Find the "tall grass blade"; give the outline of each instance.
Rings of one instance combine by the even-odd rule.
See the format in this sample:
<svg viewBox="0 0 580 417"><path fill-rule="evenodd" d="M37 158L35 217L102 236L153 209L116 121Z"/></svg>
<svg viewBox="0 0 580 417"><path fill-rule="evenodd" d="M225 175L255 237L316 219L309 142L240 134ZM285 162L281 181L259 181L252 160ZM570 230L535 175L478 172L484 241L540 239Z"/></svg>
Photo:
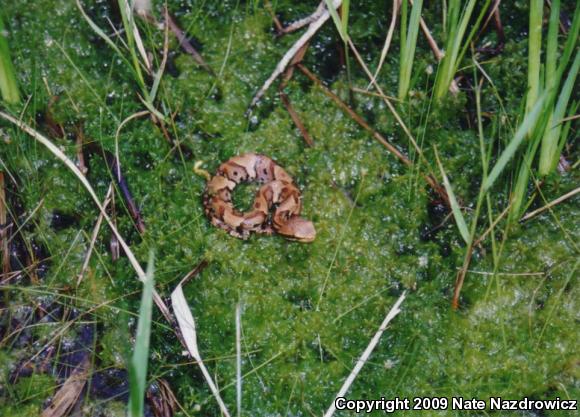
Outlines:
<svg viewBox="0 0 580 417"><path fill-rule="evenodd" d="M141 65L136 50L137 48L142 56L146 64L147 62L146 53L142 48L142 43L140 39L138 30L137 30L132 9L127 0L118 0L118 4L121 15L129 49L137 81L144 95L146 100L148 100L148 92L145 86L144 78L141 69Z"/></svg>
<svg viewBox="0 0 580 417"><path fill-rule="evenodd" d="M133 354L129 366L129 377L130 387L128 408L130 417L142 417L144 413L144 402L147 379L147 374L150 340L152 309L153 305L154 259L154 255L151 250L149 257L148 266L144 282L137 329Z"/></svg>
<svg viewBox="0 0 580 417"><path fill-rule="evenodd" d="M544 0L531 0L530 5L529 19L528 52L528 89L526 103L526 114L531 112L538 98L540 90L540 68L541 46L543 7Z"/></svg>
<svg viewBox="0 0 580 417"><path fill-rule="evenodd" d="M343 33L346 35L348 34L349 8L350 10L350 0L343 0L342 5L341 25Z"/></svg>
<svg viewBox="0 0 580 417"><path fill-rule="evenodd" d="M526 151L523 155L517 172L517 176L515 181L515 185L512 190L510 197L510 211L508 217L508 222L512 223L518 220L522 211L522 208L528 187L529 180L532 168L533 158L538 147L538 140L528 141L528 146Z"/></svg>
<svg viewBox="0 0 580 417"><path fill-rule="evenodd" d="M405 42L404 46L401 50L400 65L398 98L402 100L407 96L410 84L411 75L414 59L420 19L421 18L422 0L415 0L414 5L413 3L408 29L406 36L402 37L402 42ZM406 4L407 0L403 0L403 8L406 8ZM404 26L402 23L402 31L404 30Z"/></svg>
<svg viewBox="0 0 580 417"><path fill-rule="evenodd" d="M344 42L348 42L348 34L345 27L343 29L343 23L336 9L342 2L338 1L328 0L324 0L326 6L339 33L339 34Z"/></svg>
<svg viewBox="0 0 580 417"><path fill-rule="evenodd" d="M551 9L549 21L549 25L547 39L546 57L545 60L545 74L547 74L544 81L545 89L548 90L553 87L554 77L550 76L555 73L556 75L558 46L558 35L560 19L560 0L554 0L551 5Z"/></svg>
<svg viewBox="0 0 580 417"><path fill-rule="evenodd" d="M512 158L523 141L529 131L533 130L537 123L539 118L543 113L543 106L546 101L547 93L542 94L531 112L527 114L521 124L518 128L513 138L501 155L488 176L484 182L483 187L486 192L488 191L505 168L507 164Z"/></svg>
<svg viewBox="0 0 580 417"><path fill-rule="evenodd" d="M94 32L102 39L116 52L118 56L127 66L134 74L134 69L131 63L127 59L125 55L102 29L88 16L79 0L76 0L77 7L83 16L85 20L89 25Z"/></svg>
<svg viewBox="0 0 580 417"><path fill-rule="evenodd" d="M434 90L436 99L440 100L446 95L458 67L458 59L462 42L473 11L476 4L476 0L470 0L466 5L460 18L459 15L460 7L461 3L460 0L451 0L449 3L448 16L448 36L445 49L445 55L441 62L437 73Z"/></svg>
<svg viewBox="0 0 580 417"><path fill-rule="evenodd" d="M461 235L465 242L469 245L472 239L467 225L459 204L458 203L452 188L445 171L441 162L436 147L435 149L435 154L438 165L443 179L443 183L446 191L448 195L453 215L456 223Z"/></svg>
<svg viewBox="0 0 580 417"><path fill-rule="evenodd" d="M5 29L2 18L0 15L0 92L4 101L10 104L15 104L20 102L20 96L14 69L10 55L8 43L5 34Z"/></svg>
<svg viewBox="0 0 580 417"><path fill-rule="evenodd" d="M546 176L556 168L559 158L558 150L560 149L560 137L562 129L562 124L560 121L564 118L570 97L572 93L577 75L580 68L580 51L578 51L569 73L560 93L556 106L546 126L546 130L542 139L539 166L539 176Z"/></svg>

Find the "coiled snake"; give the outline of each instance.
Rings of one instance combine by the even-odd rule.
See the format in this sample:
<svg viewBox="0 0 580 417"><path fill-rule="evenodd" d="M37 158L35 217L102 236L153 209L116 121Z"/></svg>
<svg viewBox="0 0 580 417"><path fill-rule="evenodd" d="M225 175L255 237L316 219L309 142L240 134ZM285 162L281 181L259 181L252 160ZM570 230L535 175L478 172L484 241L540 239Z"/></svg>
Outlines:
<svg viewBox="0 0 580 417"><path fill-rule="evenodd" d="M302 208L300 191L296 186L288 173L271 159L263 155L249 153L240 156L236 156L221 164L216 173L207 183L204 198L205 212L214 226L224 229L231 235L246 240L252 232L267 234L277 233L289 239L304 242L310 242L314 240L316 233L313 223L299 216ZM254 181L263 184L257 193L251 210L246 213L242 213L233 206L231 194L238 183ZM269 213L274 208L273 215Z"/></svg>

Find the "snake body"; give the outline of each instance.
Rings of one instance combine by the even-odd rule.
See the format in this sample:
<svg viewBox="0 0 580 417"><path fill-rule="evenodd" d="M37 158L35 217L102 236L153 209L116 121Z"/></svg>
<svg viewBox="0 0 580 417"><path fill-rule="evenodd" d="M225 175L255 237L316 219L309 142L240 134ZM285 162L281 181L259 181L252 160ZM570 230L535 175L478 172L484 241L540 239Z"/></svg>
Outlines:
<svg viewBox="0 0 580 417"><path fill-rule="evenodd" d="M316 233L313 223L299 216L302 208L301 195L299 190L288 173L271 159L263 155L250 153L233 157L219 166L216 173L207 183L204 198L205 212L213 225L227 231L230 235L246 240L252 232L264 234L277 233L289 239L304 242L310 242L314 240ZM257 182L263 184L257 193L251 210L246 213L242 213L233 206L232 193L237 184L243 182Z"/></svg>

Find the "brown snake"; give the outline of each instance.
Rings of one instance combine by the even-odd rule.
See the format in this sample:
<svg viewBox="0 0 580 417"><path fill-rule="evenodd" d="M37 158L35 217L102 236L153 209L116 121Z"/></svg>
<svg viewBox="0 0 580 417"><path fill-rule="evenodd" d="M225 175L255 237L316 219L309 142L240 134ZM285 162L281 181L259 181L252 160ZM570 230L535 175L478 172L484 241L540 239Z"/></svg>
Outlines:
<svg viewBox="0 0 580 417"><path fill-rule="evenodd" d="M224 229L231 235L246 240L252 232L267 234L277 233L289 239L304 242L310 242L315 239L316 233L313 223L299 216L302 208L300 192L287 172L271 159L263 155L250 153L234 157L220 165L215 175L207 183L204 198L205 212L214 226ZM242 213L233 206L231 194L238 183L255 181L263 184L257 193L251 210L246 213ZM269 215L271 208L274 208L273 215Z"/></svg>

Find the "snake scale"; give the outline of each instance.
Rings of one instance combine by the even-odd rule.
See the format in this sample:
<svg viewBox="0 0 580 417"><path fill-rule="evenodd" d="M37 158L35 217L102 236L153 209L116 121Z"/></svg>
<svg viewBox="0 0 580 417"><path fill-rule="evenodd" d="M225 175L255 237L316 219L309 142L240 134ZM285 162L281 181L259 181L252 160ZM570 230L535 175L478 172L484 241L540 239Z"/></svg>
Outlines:
<svg viewBox="0 0 580 417"><path fill-rule="evenodd" d="M207 183L204 198L205 212L213 225L227 231L230 235L246 240L252 232L269 235L275 233L283 236L288 239L303 242L310 242L315 239L316 233L313 223L299 216L302 208L301 195L293 180L286 171L267 156L251 153L233 157L219 166L216 173ZM257 193L251 210L245 213L241 212L234 207L232 200L232 192L237 185L244 182L256 182L263 184Z"/></svg>

